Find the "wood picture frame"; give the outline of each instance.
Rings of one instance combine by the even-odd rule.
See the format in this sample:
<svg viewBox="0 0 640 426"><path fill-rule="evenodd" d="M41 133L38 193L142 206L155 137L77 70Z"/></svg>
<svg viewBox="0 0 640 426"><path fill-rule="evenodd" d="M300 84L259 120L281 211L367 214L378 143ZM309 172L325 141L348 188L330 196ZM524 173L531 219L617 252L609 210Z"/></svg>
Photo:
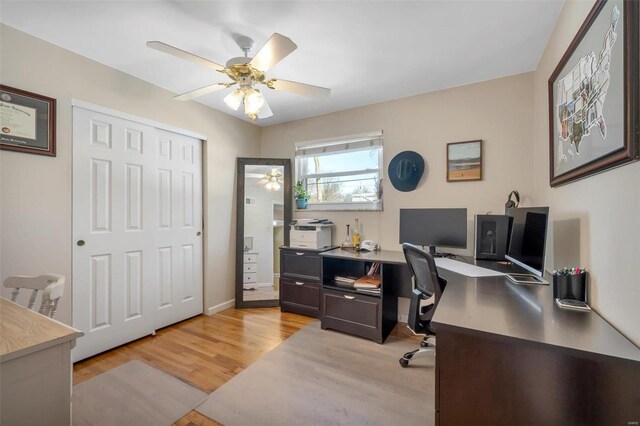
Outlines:
<svg viewBox="0 0 640 426"><path fill-rule="evenodd" d="M56 99L44 96L23 90L3 85L0 85L0 149L4 150L29 153L56 157Z"/></svg>
<svg viewBox="0 0 640 426"><path fill-rule="evenodd" d="M447 182L458 182L482 180L482 161L483 145L482 140L467 141L450 143L447 144L447 165L446 163Z"/></svg>
<svg viewBox="0 0 640 426"><path fill-rule="evenodd" d="M639 19L640 9L638 1L616 0L597 0L584 22L548 80L549 124L549 178L551 187L563 185L638 159L639 106L640 74Z"/></svg>

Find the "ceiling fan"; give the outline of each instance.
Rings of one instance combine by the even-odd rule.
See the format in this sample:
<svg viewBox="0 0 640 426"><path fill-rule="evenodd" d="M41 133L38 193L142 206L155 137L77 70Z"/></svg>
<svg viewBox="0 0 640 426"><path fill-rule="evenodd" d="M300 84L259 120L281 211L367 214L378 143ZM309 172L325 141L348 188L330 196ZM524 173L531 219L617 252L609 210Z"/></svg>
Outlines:
<svg viewBox="0 0 640 426"><path fill-rule="evenodd" d="M237 111L243 103L245 115L253 120L272 116L273 114L263 94L256 86L263 85L270 89L279 90L300 95L317 98L325 98L329 96L331 89L291 81L272 78L267 79L265 74L279 62L295 50L298 46L288 38L275 32L253 58L248 56L255 42L247 36L237 36L236 41L245 56L231 58L223 66L209 60L159 41L149 41L145 44L151 48L177 57L203 65L228 76L233 81L215 83L174 97L178 100L190 100L237 84L238 88L224 98L225 103L232 109Z"/></svg>

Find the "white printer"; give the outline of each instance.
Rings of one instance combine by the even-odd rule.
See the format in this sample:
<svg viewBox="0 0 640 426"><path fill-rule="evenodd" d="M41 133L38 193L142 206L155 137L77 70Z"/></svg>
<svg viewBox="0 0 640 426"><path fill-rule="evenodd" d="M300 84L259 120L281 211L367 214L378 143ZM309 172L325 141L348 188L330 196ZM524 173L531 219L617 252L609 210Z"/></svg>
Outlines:
<svg viewBox="0 0 640 426"><path fill-rule="evenodd" d="M298 219L291 222L290 227L290 247L295 248L319 249L331 246L331 228L334 224L326 219Z"/></svg>

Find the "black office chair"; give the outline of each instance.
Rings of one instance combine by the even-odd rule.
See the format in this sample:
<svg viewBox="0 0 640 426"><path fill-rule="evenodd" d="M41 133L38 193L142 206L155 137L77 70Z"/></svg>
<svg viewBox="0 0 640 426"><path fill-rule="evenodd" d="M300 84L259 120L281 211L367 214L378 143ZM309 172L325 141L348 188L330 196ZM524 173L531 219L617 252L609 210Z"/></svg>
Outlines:
<svg viewBox="0 0 640 426"><path fill-rule="evenodd" d="M410 360L418 354L429 352L432 350L429 346L428 339L435 336L435 332L430 328L430 322L433 316L447 282L447 281L439 276L433 256L429 253L411 244L405 243L402 246L404 254L416 287L412 292L408 320L408 325L416 334L425 334L425 336L420 344L421 348L406 353L399 361L402 367L407 367ZM434 302L424 306L420 306L422 301L429 299L434 295Z"/></svg>

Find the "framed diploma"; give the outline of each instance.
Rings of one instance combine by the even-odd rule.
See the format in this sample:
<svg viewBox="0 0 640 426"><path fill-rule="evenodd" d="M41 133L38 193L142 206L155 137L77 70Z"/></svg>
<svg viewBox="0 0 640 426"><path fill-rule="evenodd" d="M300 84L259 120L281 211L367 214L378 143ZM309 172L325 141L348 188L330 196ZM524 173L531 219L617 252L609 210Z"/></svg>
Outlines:
<svg viewBox="0 0 640 426"><path fill-rule="evenodd" d="M0 149L52 156L56 156L55 139L56 105L55 99L6 86L0 84Z"/></svg>

